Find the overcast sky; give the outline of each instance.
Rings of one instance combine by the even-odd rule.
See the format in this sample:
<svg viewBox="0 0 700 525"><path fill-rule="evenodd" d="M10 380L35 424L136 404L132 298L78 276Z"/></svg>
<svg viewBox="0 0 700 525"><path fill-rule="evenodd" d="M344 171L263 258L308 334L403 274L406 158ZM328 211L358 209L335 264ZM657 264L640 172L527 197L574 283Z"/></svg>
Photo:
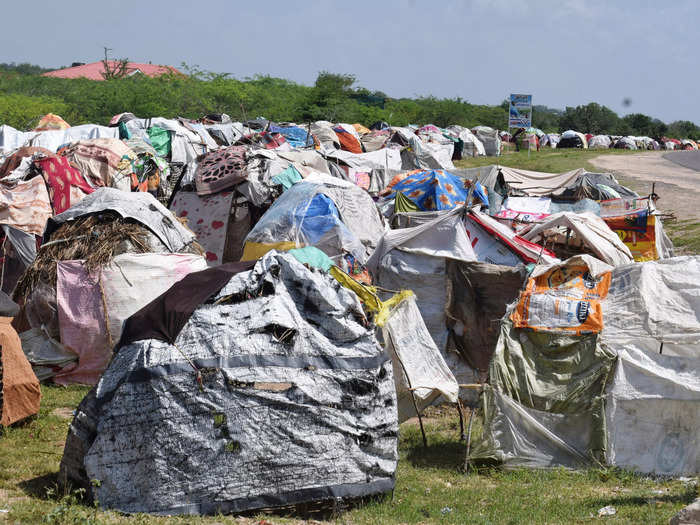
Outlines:
<svg viewBox="0 0 700 525"><path fill-rule="evenodd" d="M308 0L295 2L216 0L196 2L150 0L107 2L92 0L42 1L38 2L3 2L4 23L0 36L0 62L28 62L50 67L100 60L105 45L113 49L113 57L178 66L184 62L210 71L231 73L236 79L264 73L311 85L320 70L357 75L359 85L394 97L429 95L440 97L459 97L475 104L498 104L510 93L533 93L533 103L560 108L596 101L620 113L641 112L666 121L691 120L699 124L700 52L700 2L693 0L654 1L602 0L379 0L363 1Z"/></svg>

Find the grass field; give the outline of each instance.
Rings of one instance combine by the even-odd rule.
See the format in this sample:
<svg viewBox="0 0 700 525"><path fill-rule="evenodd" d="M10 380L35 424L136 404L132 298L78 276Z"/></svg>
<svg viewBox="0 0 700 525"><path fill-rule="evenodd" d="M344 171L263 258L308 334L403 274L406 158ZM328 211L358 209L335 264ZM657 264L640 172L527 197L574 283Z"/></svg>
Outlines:
<svg viewBox="0 0 700 525"><path fill-rule="evenodd" d="M460 168L470 168L496 164L504 166L546 172L559 173L579 168L584 168L588 171L595 172L600 172L599 168L595 167L588 161L603 154L620 155L634 154L639 152L625 150L599 150L565 149L560 150L545 148L540 151L533 151L508 152L497 158L488 157L465 158L460 161L456 161L455 165Z"/></svg>
<svg viewBox="0 0 700 525"><path fill-rule="evenodd" d="M531 470L507 471L487 469L465 474L463 468L465 445L459 438L459 424L455 410L443 407L429 410L426 422L429 447L423 448L418 427L410 421L402 425L400 436L400 459L394 495L379 501L371 501L345 511L335 517L322 517L330 522L351 524L400 523L492 524L525 523L531 524L578 523L596 521L599 508L611 505L617 509L617 514L604 520L609 523L667 523L670 517L695 497L696 486L676 480L654 480L623 471L595 469L579 472L562 470L543 471ZM80 501L79 494L63 492L57 485L57 473L71 414L88 388L44 386L41 412L34 421L7 430L0 442L0 509L9 510L0 514L0 522L19 523L80 524L108 523L152 524L175 523L215 524L230 523L299 523L296 519L267 514L244 518L228 516L166 518L142 515L125 516L115 512L102 512ZM480 429L477 417L473 433L478 436Z"/></svg>
<svg viewBox="0 0 700 525"><path fill-rule="evenodd" d="M697 485L676 480L656 480L617 470L593 469L577 472L560 469L547 471L483 469L466 474L463 470L465 446L459 439L458 419L455 410L430 409L426 422L429 446L423 449L418 427L411 421L401 426L399 447L400 459L393 497L368 502L346 510L337 516L323 519L336 523L359 524L389 523L502 524L519 523L538 524L606 522L611 523L667 523L671 516L697 496ZM220 524L237 523L299 523L297 519L268 515L240 518L229 516L165 518L142 515L126 516L113 512L103 512L81 501L79 493L66 493L57 486L57 473L72 412L89 389L82 387L43 386L42 408L37 418L25 424L8 429L0 440L0 523L94 524L99 523L157 524L170 523ZM580 167L595 171L587 161L602 153L577 150L562 151L548 150L527 156L527 152L508 154L499 159L500 164L541 171L561 172ZM679 222L669 227L675 244L685 243L695 251L700 250L700 223L684 224ZM492 164L494 159L470 159L459 163L459 168ZM616 516L597 518L598 509L609 505L616 507ZM481 431L477 417L474 432L476 438ZM626 154L616 151L609 154Z"/></svg>

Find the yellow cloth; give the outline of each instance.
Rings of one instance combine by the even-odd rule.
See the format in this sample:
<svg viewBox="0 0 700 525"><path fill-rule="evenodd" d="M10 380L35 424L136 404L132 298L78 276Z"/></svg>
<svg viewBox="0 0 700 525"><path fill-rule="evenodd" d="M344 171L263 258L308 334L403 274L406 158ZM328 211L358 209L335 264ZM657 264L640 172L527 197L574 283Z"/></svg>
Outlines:
<svg viewBox="0 0 700 525"><path fill-rule="evenodd" d="M361 299L364 304L366 309L375 313L374 321L377 326L383 326L388 319L393 308L406 298L412 296L413 292L409 290L404 290L396 294L386 301L381 301L376 294L376 288L372 286L363 285L341 270L337 266L333 266L329 272L341 285L353 291Z"/></svg>
<svg viewBox="0 0 700 525"><path fill-rule="evenodd" d="M284 241L276 243L266 243L246 242L244 246L243 254L240 261L248 261L260 259L262 257L268 252L272 250L285 251L295 248L299 248L295 242L291 241Z"/></svg>

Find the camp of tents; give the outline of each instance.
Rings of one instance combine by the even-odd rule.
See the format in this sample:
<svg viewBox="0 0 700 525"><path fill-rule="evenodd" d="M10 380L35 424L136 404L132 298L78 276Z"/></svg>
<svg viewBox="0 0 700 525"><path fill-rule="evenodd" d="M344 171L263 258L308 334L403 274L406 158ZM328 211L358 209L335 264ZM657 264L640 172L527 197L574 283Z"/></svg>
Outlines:
<svg viewBox="0 0 700 525"><path fill-rule="evenodd" d="M667 149L694 146L669 140L589 135L570 130L558 135L531 128L513 138L489 127L365 125L333 122L281 123L261 118L235 123L226 115L208 115L196 121L121 114L105 125L71 125L49 114L31 132L0 126L0 224L2 228L2 267L0 275L0 426L12 425L39 412L41 382L92 386L73 416L58 477L81 487L105 509L160 514L215 514L365 497L393 491L397 467L399 424L437 403L467 404L483 418L483 433L468 446L470 461L529 468L615 466L652 474L681 475L700 471L700 258L676 257L656 204L657 194L640 195L619 183L611 173L544 173L494 165L460 170L452 162L466 156L499 156L503 143L518 139L520 147Z"/></svg>

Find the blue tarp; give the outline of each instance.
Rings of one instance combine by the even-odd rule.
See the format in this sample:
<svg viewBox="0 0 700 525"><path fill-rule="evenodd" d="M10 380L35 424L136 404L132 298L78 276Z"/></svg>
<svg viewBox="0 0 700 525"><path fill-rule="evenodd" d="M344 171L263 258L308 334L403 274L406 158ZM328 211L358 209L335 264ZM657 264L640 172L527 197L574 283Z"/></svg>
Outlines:
<svg viewBox="0 0 700 525"><path fill-rule="evenodd" d="M294 223L299 225L301 232L311 245L318 242L324 234L335 227L345 228L341 221L337 208L331 199L324 194L318 193L311 200L308 204L304 203L294 210Z"/></svg>
<svg viewBox="0 0 700 525"><path fill-rule="evenodd" d="M444 170L429 170L413 174L398 183L394 186L392 196L398 191L415 203L423 211L448 210L465 204L468 192L464 185L465 180ZM479 199L487 206L489 201L485 191L480 183L476 182L474 187L473 196Z"/></svg>
<svg viewBox="0 0 700 525"><path fill-rule="evenodd" d="M279 133L285 137L292 147L299 148L314 145L313 139L309 138L307 131L297 126L281 127L275 126L271 126L268 131Z"/></svg>

